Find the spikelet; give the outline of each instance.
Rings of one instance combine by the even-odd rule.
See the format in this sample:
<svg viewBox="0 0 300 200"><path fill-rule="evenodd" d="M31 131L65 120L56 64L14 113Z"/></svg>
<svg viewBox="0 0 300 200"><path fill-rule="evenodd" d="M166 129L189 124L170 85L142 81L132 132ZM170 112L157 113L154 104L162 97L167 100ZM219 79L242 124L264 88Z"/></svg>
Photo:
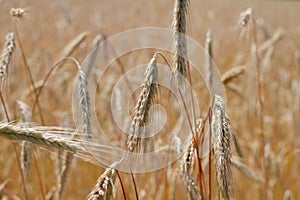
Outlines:
<svg viewBox="0 0 300 200"><path fill-rule="evenodd" d="M177 81L179 77L187 78L187 42L185 37L187 24L187 19L189 0L175 0L173 19L173 29L174 50L173 67L177 77ZM179 81L180 83L180 78Z"/></svg>
<svg viewBox="0 0 300 200"><path fill-rule="evenodd" d="M88 82L85 73L81 70L79 70L79 85L80 101L80 105L82 110L83 118L83 132L88 136L86 137L90 139L92 137L91 134L90 115L90 111L89 109L90 105L90 101L88 89Z"/></svg>
<svg viewBox="0 0 300 200"><path fill-rule="evenodd" d="M192 169L194 162L194 153L195 149L194 145L194 141L192 139L191 143L184 154L182 161L182 173L187 172L191 172L192 170Z"/></svg>
<svg viewBox="0 0 300 200"><path fill-rule="evenodd" d="M156 94L158 85L158 74L157 63L156 58L157 54L155 54L149 63L146 70L145 75L145 80L138 101L134 110L134 116L132 120L129 135L127 141L127 148L129 152L133 152L133 151L137 150L137 152L145 152L143 149L146 147L143 145L144 139L141 138L143 130L143 126L145 126L148 121L149 113L151 106Z"/></svg>
<svg viewBox="0 0 300 200"><path fill-rule="evenodd" d="M115 165L117 164L113 163L110 167L107 168L104 172L98 179L96 184L90 193L87 198L89 200L97 200L112 199L112 198L114 191L114 187L116 175Z"/></svg>
<svg viewBox="0 0 300 200"><path fill-rule="evenodd" d="M4 85L6 82L8 78L9 71L8 70L9 64L10 64L12 59L12 55L14 51L15 47L15 39L14 34L15 33L11 32L6 35L6 40L5 45L0 57L0 79L1 85Z"/></svg>
<svg viewBox="0 0 300 200"><path fill-rule="evenodd" d="M31 146L29 142L24 141L22 142L21 153L21 168L25 177L26 178L27 178L31 162ZM18 104L23 118L23 120L22 120L25 124L26 125L30 123L31 121L32 114L30 109L28 105L21 101L17 101ZM29 125L28 126L29 128Z"/></svg>
<svg viewBox="0 0 300 200"><path fill-rule="evenodd" d="M224 101L221 96L215 95L214 97L212 111L212 126L214 157L214 162L216 174L218 188L220 193L220 196L224 199L231 199L233 194L231 182L231 151L232 135L230 126L229 121L226 115Z"/></svg>

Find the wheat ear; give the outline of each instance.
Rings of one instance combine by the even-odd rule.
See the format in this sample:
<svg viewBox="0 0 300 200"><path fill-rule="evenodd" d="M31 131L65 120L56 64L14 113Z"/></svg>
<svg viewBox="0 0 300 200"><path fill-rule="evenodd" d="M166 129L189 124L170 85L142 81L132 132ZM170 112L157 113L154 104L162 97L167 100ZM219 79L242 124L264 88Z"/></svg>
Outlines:
<svg viewBox="0 0 300 200"><path fill-rule="evenodd" d="M39 145L45 146L75 153L79 151L85 152L85 149L81 146L79 142L72 142L68 141L64 138L62 138L58 135L49 133L46 132L48 131L40 131L36 130L33 128L25 128L20 126L8 124L4 123L0 124L0 135L12 140L26 141Z"/></svg>
<svg viewBox="0 0 300 200"><path fill-rule="evenodd" d="M64 58L70 56L83 41L85 40L89 33L86 31L85 31L81 33L74 38L63 50L61 56L62 54L61 58Z"/></svg>
<svg viewBox="0 0 300 200"><path fill-rule="evenodd" d="M231 152L232 134L228 118L227 118L225 110L225 104L223 99L220 95L215 95L213 100L212 113L212 127L214 155L214 162L216 174L218 188L221 196L225 199L230 199L233 195L231 180L231 160L232 155Z"/></svg>
<svg viewBox="0 0 300 200"><path fill-rule="evenodd" d="M257 175L251 170L241 161L240 160L239 158L233 157L232 156L232 160L231 160L234 167L241 171L242 173L251 179L259 183L263 183L263 179Z"/></svg>
<svg viewBox="0 0 300 200"><path fill-rule="evenodd" d="M229 70L222 75L222 81L225 85L226 84L230 82L237 77L245 72L245 68L242 66L237 66L239 67L235 67Z"/></svg>
<svg viewBox="0 0 300 200"><path fill-rule="evenodd" d="M27 178L31 162L31 146L29 142L24 141L22 142L21 151L21 168L25 177L26 178ZM31 119L32 115L31 110L27 104L21 101L16 102L18 103L22 116L23 119L22 120L25 124L25 125L29 124L30 121L31 123Z"/></svg>
<svg viewBox="0 0 300 200"><path fill-rule="evenodd" d="M111 199L113 195L114 191L114 187L116 176L116 171L115 166L116 168L116 163L114 163L109 167L104 171L104 172L98 179L96 184L90 193L87 198L89 200L98 200Z"/></svg>
<svg viewBox="0 0 300 200"><path fill-rule="evenodd" d="M195 157L195 150L196 152L195 143L195 138L191 138L190 144L184 153L184 154L181 160L181 166L180 170L181 174L181 177L183 181L186 186L189 193L188 194L191 199L200 199L201 197L197 182L193 175L193 168ZM201 120L197 120L197 132L201 132L199 131L201 130L203 125L203 121L200 119Z"/></svg>
<svg viewBox="0 0 300 200"><path fill-rule="evenodd" d="M15 33L11 32L6 35L6 40L5 45L1 54L0 59L0 77L1 85L5 84L8 78L8 71L9 63L10 65L12 59L12 55L14 51L15 47L15 39L14 34Z"/></svg>
<svg viewBox="0 0 300 200"><path fill-rule="evenodd" d="M270 38L264 42L264 43L260 45L259 50L259 54L273 46L282 39L286 35L286 31L284 29L280 28L278 28L274 33L271 38Z"/></svg>
<svg viewBox="0 0 300 200"><path fill-rule="evenodd" d="M141 150L145 147L141 144L145 141L141 137L144 130L143 128L146 124L148 122L149 112L150 109L156 94L158 85L158 74L157 63L156 58L157 54L155 54L149 63L146 70L145 75L145 80L138 101L134 110L134 116L132 120L129 135L127 141L127 148L129 152L132 152L136 150L139 152L139 151L143 151L145 150Z"/></svg>
<svg viewBox="0 0 300 200"><path fill-rule="evenodd" d="M213 73L212 69L213 65L213 60L212 43L212 37L211 30L208 30L206 36L205 45L206 55L205 60L206 76L209 88L210 87L212 86Z"/></svg>
<svg viewBox="0 0 300 200"><path fill-rule="evenodd" d="M173 15L173 27L174 52L173 65L177 78L182 77L182 75L185 79L187 76L187 43L185 35L186 35L187 19L189 0L175 0L174 10Z"/></svg>
<svg viewBox="0 0 300 200"><path fill-rule="evenodd" d="M90 101L88 89L88 82L85 73L81 70L79 70L79 85L80 101L80 105L82 110L83 118L83 130L85 134L86 132L87 137L89 138L93 137L91 135L90 114L89 108L90 106Z"/></svg>
<svg viewBox="0 0 300 200"><path fill-rule="evenodd" d="M188 195L189 195L191 199L200 199L200 194L198 186L197 188L197 183L194 178L192 172L193 174L194 155L195 150L194 143L193 139L192 138L191 143L184 154L184 155L181 161L181 177L188 191Z"/></svg>
<svg viewBox="0 0 300 200"><path fill-rule="evenodd" d="M64 157L62 165L57 178L57 184L56 195L56 199L60 199L66 184L68 174L70 170L71 165L74 155L73 153L67 152Z"/></svg>

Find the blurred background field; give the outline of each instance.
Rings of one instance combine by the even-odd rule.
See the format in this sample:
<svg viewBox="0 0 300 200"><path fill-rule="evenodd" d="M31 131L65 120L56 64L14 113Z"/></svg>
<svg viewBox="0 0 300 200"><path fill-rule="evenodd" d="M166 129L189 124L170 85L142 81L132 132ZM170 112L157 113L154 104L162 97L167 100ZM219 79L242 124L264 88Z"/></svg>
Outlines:
<svg viewBox="0 0 300 200"><path fill-rule="evenodd" d="M232 82L241 91L240 95L227 88L227 111L234 131L241 145L245 158L244 163L258 175L262 176L259 151L260 140L259 129L259 121L256 110L257 93L255 83L255 69L251 47L252 41L251 28L243 28L238 24L240 13L251 7L258 24L257 29L258 42L259 46L272 37L276 30L280 29L284 35L281 39L272 46L273 50L267 49L261 53L262 65L261 69L265 132L271 156L269 174L270 199L282 199L291 191L293 200L300 198L300 40L300 4L296 1L251 1L191 0L188 21L188 34L204 46L206 31L212 29L214 61L222 74L234 67L241 66L245 67L245 73L240 76ZM87 31L88 35L84 42L72 53L73 57L82 62L91 49L93 40L98 34L104 34L108 37L129 29L141 27L154 27L171 28L173 7L173 1L167 0L113 0L109 1L99 0L64 0L41 1L35 0L0 0L0 47L3 48L6 34L14 30L12 20L9 12L11 8L16 7L26 8L28 13L24 18L16 20L21 41L32 72L34 81L38 82L44 77L52 65L61 58L64 47L81 32ZM67 66L60 72L68 74L69 85L59 81L61 74L51 79L50 89L45 91L40 100L45 117L46 125L74 127L71 104L72 100L72 77L76 76L71 66ZM10 73L9 86L4 93L11 119L17 122L21 119L16 100L21 100L30 105L35 101L30 89L30 83L22 61L20 50L17 43ZM84 199L94 185L104 168L75 158L62 199ZM10 180L4 189L0 188L0 194L17 195L20 199L24 199L21 178L12 144L8 139L0 137L0 184ZM40 148L37 155L43 191L46 195L56 183L55 167L56 151L51 151ZM233 173L233 183L237 199L263 199L264 186L251 180L239 171L234 168ZM35 168L33 164L30 169L27 188L29 199L43 199ZM155 199L155 192L147 192L147 188L155 188L152 183L139 183L146 191L145 199ZM40 122L37 114L33 121ZM177 199L184 198L184 194L179 194ZM6 121L3 114L0 121ZM132 192L132 185L126 189Z"/></svg>

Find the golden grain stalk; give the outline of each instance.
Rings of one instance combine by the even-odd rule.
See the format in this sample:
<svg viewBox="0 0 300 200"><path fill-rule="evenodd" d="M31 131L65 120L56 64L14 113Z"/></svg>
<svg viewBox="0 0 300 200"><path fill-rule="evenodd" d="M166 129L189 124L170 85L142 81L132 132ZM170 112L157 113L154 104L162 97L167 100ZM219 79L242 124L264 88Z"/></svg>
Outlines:
<svg viewBox="0 0 300 200"><path fill-rule="evenodd" d="M233 194L232 184L231 179L231 160L232 155L231 152L232 134L228 118L227 118L225 110L225 104L223 99L220 95L215 95L213 100L212 113L212 130L213 142L214 158L214 162L216 174L218 188L221 196L225 199L231 199Z"/></svg>
<svg viewBox="0 0 300 200"><path fill-rule="evenodd" d="M186 78L187 76L187 43L186 39L187 25L187 19L189 0L175 0L174 10L173 15L173 28L174 34L173 32L174 49L173 68L175 72L177 79L180 83L180 78Z"/></svg>
<svg viewBox="0 0 300 200"><path fill-rule="evenodd" d="M149 63L146 70L145 74L145 78L141 93L135 107L134 112L134 116L132 120L129 135L127 141L127 148L129 152L137 151L138 152L145 152L147 145L148 139L141 138L144 131L145 131L144 127L148 121L149 113L152 104L156 94L158 85L158 75L157 62L156 60L157 54L155 54Z"/></svg>

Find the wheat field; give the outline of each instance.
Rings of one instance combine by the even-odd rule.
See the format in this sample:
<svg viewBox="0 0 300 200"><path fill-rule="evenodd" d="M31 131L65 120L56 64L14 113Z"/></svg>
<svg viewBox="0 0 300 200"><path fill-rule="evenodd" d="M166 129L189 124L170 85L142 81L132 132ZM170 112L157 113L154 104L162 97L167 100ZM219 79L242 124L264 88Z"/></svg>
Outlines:
<svg viewBox="0 0 300 200"><path fill-rule="evenodd" d="M0 110L1 114L0 131L0 199L175 199L276 199L293 200L300 199L300 17L300 4L296 1L238 1L154 0L150 1L142 0L82 1L78 0L52 1L24 0L0 0L0 50ZM175 54L153 49L134 51L121 56L112 62L110 68L104 71L96 91L96 100L89 98L90 77L98 71L92 69L91 76L84 70L86 59L93 48L108 38L124 31L144 27L166 28L189 36L199 43L205 50L199 53L210 61L211 57L219 72L226 91L226 99L221 95L210 95L204 80L199 80L184 57L190 52L186 41L174 33L172 38ZM144 173L124 172L118 168L121 161L116 151L92 139L98 133L93 126L91 109L95 110L97 119L106 134L106 138L127 150L128 155L149 152L154 148L163 149L164 154L177 157L175 161L157 170L148 170ZM115 126L113 112L109 108L115 87L122 74L143 63L147 70L135 75L141 78L143 82L130 98L127 108L119 108L129 112L119 116L128 129L128 135L122 134L120 128ZM196 93L197 109L182 108L189 124L178 128L192 133L187 137L180 137L173 133L179 118L177 110L172 106L175 101L186 100L190 97L181 78L187 79ZM157 103L164 107L167 118L162 137L139 138L144 126L162 121ZM157 83L162 78L160 68L163 63L170 68L169 77L177 88L179 100ZM203 140L209 140L210 151L204 156L200 156L204 144ZM96 160L97 156L107 160L115 158L115 162L106 165ZM193 110L201 110L200 119L193 117ZM79 119L74 112L74 103L78 102ZM76 130L76 120L82 121L82 130ZM210 62L202 62L203 66L209 71ZM143 42L151 44L151 40L145 36ZM79 100L74 99L74 92L80 96ZM204 51L212 56L206 57Z"/></svg>

